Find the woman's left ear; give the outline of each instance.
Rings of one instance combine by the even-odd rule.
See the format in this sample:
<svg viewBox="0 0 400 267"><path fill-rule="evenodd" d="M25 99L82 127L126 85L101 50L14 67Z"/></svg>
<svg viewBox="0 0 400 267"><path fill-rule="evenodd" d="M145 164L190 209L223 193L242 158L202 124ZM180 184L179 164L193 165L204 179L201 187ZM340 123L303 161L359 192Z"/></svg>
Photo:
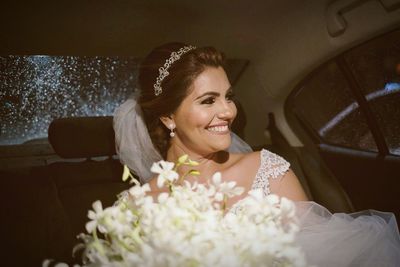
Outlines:
<svg viewBox="0 0 400 267"><path fill-rule="evenodd" d="M172 116L164 116L160 117L161 122L165 125L165 127L169 129L174 128L176 127L173 119Z"/></svg>

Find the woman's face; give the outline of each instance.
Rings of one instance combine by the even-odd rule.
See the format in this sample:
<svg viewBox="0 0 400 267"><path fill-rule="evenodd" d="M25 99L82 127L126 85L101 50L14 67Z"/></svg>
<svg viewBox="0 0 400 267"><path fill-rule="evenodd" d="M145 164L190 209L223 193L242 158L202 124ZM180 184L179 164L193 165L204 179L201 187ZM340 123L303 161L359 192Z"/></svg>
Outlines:
<svg viewBox="0 0 400 267"><path fill-rule="evenodd" d="M232 89L226 74L222 67L207 67L194 81L190 89L190 94L186 97L173 115L172 118L176 126L176 135L172 139L172 145L176 144L187 151L193 152L202 155L227 149L230 145L231 141L230 132L230 127L236 115L237 111L236 107L232 99L233 95Z"/></svg>

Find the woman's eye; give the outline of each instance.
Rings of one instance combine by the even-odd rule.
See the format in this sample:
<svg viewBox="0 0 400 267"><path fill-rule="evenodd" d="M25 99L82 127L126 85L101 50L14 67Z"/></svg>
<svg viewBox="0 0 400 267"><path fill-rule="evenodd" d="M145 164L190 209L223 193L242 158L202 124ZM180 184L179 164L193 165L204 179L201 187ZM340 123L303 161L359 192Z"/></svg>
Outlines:
<svg viewBox="0 0 400 267"><path fill-rule="evenodd" d="M200 103L202 104L213 104L215 102L215 98L214 97L211 97L207 98Z"/></svg>
<svg viewBox="0 0 400 267"><path fill-rule="evenodd" d="M235 96L234 93L229 93L226 95L226 99L229 101L233 101Z"/></svg>

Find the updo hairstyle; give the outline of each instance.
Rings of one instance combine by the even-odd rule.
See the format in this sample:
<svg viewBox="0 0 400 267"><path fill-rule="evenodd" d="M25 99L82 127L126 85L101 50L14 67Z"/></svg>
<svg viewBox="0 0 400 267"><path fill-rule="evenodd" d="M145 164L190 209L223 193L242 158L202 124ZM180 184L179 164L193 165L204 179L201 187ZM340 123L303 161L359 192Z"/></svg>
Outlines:
<svg viewBox="0 0 400 267"><path fill-rule="evenodd" d="M170 56L172 52L176 52L187 44L174 42L165 44L155 48L146 57L140 66L138 79L140 91L140 95L138 102L143 112L145 122L149 132L150 137L154 145L165 160L170 143L169 131L161 121L159 117L168 116L175 112L184 99L190 92L190 88L196 78L204 71L206 67L224 67L224 55L212 47L204 47L194 49L182 55L180 59L171 64L168 70L169 74L161 83L162 91L160 95L156 96L154 90L154 85L159 74L159 68L162 67Z"/></svg>

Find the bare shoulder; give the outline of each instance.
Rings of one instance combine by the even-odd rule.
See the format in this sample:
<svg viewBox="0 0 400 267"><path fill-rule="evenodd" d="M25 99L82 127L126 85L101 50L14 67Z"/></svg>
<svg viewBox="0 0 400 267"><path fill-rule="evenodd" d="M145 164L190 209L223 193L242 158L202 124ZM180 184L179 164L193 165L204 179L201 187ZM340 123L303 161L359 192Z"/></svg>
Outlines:
<svg viewBox="0 0 400 267"><path fill-rule="evenodd" d="M290 165L282 158L280 156L270 152L270 153L263 151L266 153L265 160L269 161L267 165L261 166L262 156L260 151L256 151L256 152L245 154L238 163L238 168L236 171L240 173L245 177L247 177L249 183L252 182L248 186L252 184L257 174L260 170L269 172L271 170L266 170L262 168L277 168L276 173L277 177L270 179L270 176L267 177L270 188L271 193L297 201L307 200L307 197L297 177L293 171L289 167Z"/></svg>
<svg viewBox="0 0 400 267"><path fill-rule="evenodd" d="M242 154L244 155L243 159L246 160L259 160L260 155L260 151L253 151L253 152Z"/></svg>
<svg viewBox="0 0 400 267"><path fill-rule="evenodd" d="M155 176L151 178L148 182L148 183L150 187L151 191L157 191L158 188L156 183L157 181L157 177Z"/></svg>
<svg viewBox="0 0 400 267"><path fill-rule="evenodd" d="M280 196L288 198L295 201L304 201L308 200L307 196L298 178L290 168L287 172L277 179L270 179L270 186L271 192Z"/></svg>
<svg viewBox="0 0 400 267"><path fill-rule="evenodd" d="M230 154L229 156L230 158L228 166L222 171L222 178L227 180L236 182L236 186L244 188L245 192L251 190L255 176L258 171L260 164L260 152L260 151L243 154ZM247 194L243 194L229 199L228 206L230 206L238 201L243 198Z"/></svg>
<svg viewBox="0 0 400 267"><path fill-rule="evenodd" d="M244 154L230 154L231 159L232 157L230 166L225 170L226 175L237 181L238 183L247 188L250 188L257 172L260 166L260 151L253 152Z"/></svg>
<svg viewBox="0 0 400 267"><path fill-rule="evenodd" d="M231 159L230 168L234 169L235 170L245 168L249 171L250 171L254 169L258 169L260 164L260 151L255 151L255 152L240 154L230 154Z"/></svg>

